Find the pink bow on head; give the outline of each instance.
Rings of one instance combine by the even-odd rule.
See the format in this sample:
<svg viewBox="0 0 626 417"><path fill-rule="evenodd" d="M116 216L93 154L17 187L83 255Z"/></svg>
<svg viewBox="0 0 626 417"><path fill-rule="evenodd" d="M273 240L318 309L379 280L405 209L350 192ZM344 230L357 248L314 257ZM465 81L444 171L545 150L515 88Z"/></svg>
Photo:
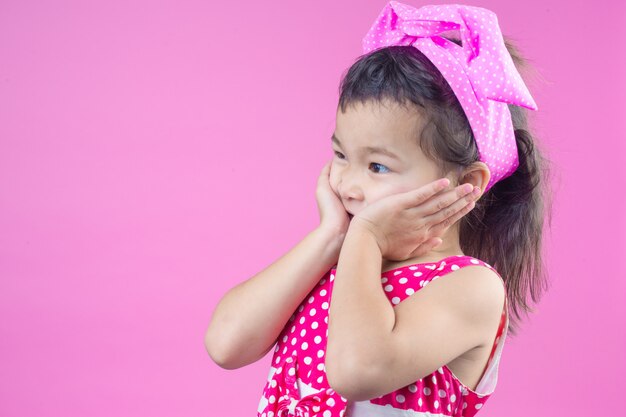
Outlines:
<svg viewBox="0 0 626 417"><path fill-rule="evenodd" d="M391 0L383 9L361 43L366 53L378 48L395 45L412 45L422 52L440 71L451 87L464 110L474 134L481 160L490 168L491 176L486 191L496 182L511 175L519 165L518 155L508 103L534 110L538 108L519 74L505 45L496 14L487 9L456 4L446 5L429 5L417 8ZM462 46L439 36L444 31L459 30Z"/></svg>

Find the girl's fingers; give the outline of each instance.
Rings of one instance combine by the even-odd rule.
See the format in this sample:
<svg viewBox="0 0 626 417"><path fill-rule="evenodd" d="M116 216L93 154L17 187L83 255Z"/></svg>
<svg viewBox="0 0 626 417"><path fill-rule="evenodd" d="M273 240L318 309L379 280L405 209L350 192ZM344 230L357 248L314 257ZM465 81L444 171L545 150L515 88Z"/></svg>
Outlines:
<svg viewBox="0 0 626 417"><path fill-rule="evenodd" d="M444 218L439 222L430 227L429 231L436 235L441 235L445 230L472 210L475 206L475 199L466 204L462 201L458 202L457 208L460 207L454 214L446 218Z"/></svg>
<svg viewBox="0 0 626 417"><path fill-rule="evenodd" d="M468 205L473 202L480 192L480 188L475 187L472 191L458 198L449 205L442 209L424 218L426 224L435 225L441 223L448 224L452 224L457 220L465 215L462 211L467 208ZM462 187L466 185L465 183Z"/></svg>
<svg viewBox="0 0 626 417"><path fill-rule="evenodd" d="M418 206L446 188L449 184L448 178L444 178L430 183L415 190L403 193L399 202L402 205L406 208L412 208Z"/></svg>
<svg viewBox="0 0 626 417"><path fill-rule="evenodd" d="M329 176L330 166L331 166L331 162L330 161L326 163L322 169L318 178L318 184L321 183L325 184L326 183Z"/></svg>
<svg viewBox="0 0 626 417"><path fill-rule="evenodd" d="M327 161L323 167L321 173L322 176L327 173L330 169L331 163L331 161Z"/></svg>
<svg viewBox="0 0 626 417"><path fill-rule="evenodd" d="M474 199L476 197L472 193L473 188L471 184L464 184L435 197L420 207L420 214L426 219L428 224L435 224L440 222L456 213L463 206Z"/></svg>

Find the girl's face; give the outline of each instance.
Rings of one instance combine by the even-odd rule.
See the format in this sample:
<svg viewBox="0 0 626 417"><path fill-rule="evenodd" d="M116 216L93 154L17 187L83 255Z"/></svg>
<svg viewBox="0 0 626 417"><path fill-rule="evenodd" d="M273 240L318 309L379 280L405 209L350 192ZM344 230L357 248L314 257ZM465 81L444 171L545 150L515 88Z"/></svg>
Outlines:
<svg viewBox="0 0 626 417"><path fill-rule="evenodd" d="M347 212L352 215L356 215L368 205L386 196L415 189L440 178L438 166L423 154L418 144L418 134L422 126L422 119L417 111L409 111L395 103L385 102L384 106L376 102L368 102L364 104L357 103L351 106L343 113L338 109L336 119L336 128L332 137L334 156L331 167L330 178L330 186L340 198Z"/></svg>

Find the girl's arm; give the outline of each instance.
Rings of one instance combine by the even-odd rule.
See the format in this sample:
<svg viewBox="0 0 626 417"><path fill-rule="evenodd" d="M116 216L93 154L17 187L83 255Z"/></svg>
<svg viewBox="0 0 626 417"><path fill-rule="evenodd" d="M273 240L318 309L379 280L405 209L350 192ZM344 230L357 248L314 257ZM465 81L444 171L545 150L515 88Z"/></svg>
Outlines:
<svg viewBox="0 0 626 417"><path fill-rule="evenodd" d="M344 242L336 272L329 311L329 329L325 363L329 384L340 395L352 401L362 401L384 395L425 377L473 348L484 345L485 341L494 339L504 304L505 292L502 282L494 271L483 266L468 266L447 274L445 279L439 279L392 307L381 285L380 277L382 253L376 237L366 229L351 226Z"/></svg>
<svg viewBox="0 0 626 417"><path fill-rule="evenodd" d="M215 309L205 336L205 346L212 359L221 367L227 369L235 369L257 361L271 349L281 331L290 317L304 298L320 280L323 275L336 263L343 238L332 231L319 227L310 233L286 254L262 271L228 291L218 304Z"/></svg>
<svg viewBox="0 0 626 417"><path fill-rule="evenodd" d="M482 266L470 266L447 274L446 279L437 280L393 307L389 301L380 282L382 259L410 258L414 255L415 239L428 224L441 225L453 224L473 207L474 198L465 185L442 193L440 202L425 200L436 192L432 183L414 193L410 192L386 197L366 207L352 221L343 244L337 267L329 311L329 325L325 365L329 384L338 393L349 400L360 401L383 395L424 377L471 349L494 339L504 302L504 288L499 277L494 271Z"/></svg>
<svg viewBox="0 0 626 417"><path fill-rule="evenodd" d="M330 164L324 166L318 180L316 195L320 217L320 225L286 254L258 274L228 291L215 308L205 336L205 346L212 359L220 366L226 369L238 368L254 362L263 357L272 347L288 320L307 294L311 291L325 273L337 262L342 244L349 225L349 218L339 200L333 195L328 183Z"/></svg>

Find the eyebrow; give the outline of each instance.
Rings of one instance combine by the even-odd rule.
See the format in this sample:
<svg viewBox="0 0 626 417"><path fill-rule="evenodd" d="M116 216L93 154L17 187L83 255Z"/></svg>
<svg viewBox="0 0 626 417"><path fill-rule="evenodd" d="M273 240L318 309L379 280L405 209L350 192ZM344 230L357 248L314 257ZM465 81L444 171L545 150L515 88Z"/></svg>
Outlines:
<svg viewBox="0 0 626 417"><path fill-rule="evenodd" d="M389 157L395 159L400 160L400 159L397 155L390 151L384 148L375 146L373 147L369 146L371 147L364 147L363 149L367 152L371 154L381 154ZM334 133L333 133L331 137L332 141L333 142L340 146L341 146L341 143Z"/></svg>

